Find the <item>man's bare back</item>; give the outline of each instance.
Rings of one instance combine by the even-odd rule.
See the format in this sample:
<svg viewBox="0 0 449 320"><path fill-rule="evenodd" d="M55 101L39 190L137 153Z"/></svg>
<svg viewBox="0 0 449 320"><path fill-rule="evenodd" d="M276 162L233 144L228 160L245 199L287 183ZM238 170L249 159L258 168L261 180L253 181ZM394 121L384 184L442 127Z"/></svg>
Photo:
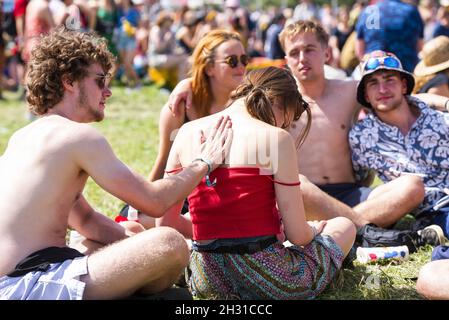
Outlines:
<svg viewBox="0 0 449 320"><path fill-rule="evenodd" d="M354 178L350 154L348 139L348 133L352 125L355 114L359 109L355 97L356 85L354 81L327 80L325 89L323 94L320 98L313 100L305 94L303 94L304 99L309 102L312 115L312 125L309 133L299 151L298 164L300 173L308 177L308 179L314 183L319 185L331 183L349 183L354 182ZM295 136L299 134L305 125L305 117L291 126L290 132Z"/></svg>
<svg viewBox="0 0 449 320"><path fill-rule="evenodd" d="M0 210L2 214L0 250L4 255L0 262L0 276L12 270L17 262L36 250L51 246L64 247L69 212L84 186L87 179L87 175L76 162L77 144L82 143L83 133L88 129L87 125L76 123L62 117L53 115L39 119L18 131L12 136L4 154L0 159L0 180L8 183L0 184Z"/></svg>

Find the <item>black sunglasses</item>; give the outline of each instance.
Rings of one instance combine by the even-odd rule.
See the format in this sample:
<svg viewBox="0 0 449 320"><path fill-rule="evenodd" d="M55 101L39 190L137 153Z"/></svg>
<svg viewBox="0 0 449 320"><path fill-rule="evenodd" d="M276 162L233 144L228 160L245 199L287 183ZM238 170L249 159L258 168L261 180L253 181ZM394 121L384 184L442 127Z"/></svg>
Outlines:
<svg viewBox="0 0 449 320"><path fill-rule="evenodd" d="M95 81L97 85L100 90L103 90L106 86L107 81L111 78L111 74L109 73L93 73L93 74L95 77Z"/></svg>
<svg viewBox="0 0 449 320"><path fill-rule="evenodd" d="M232 68L236 68L238 65L239 59L240 61L240 62L245 68L249 63L250 58L245 54L244 54L239 57L236 55L231 55L222 60L216 60L216 62L223 62L227 64Z"/></svg>

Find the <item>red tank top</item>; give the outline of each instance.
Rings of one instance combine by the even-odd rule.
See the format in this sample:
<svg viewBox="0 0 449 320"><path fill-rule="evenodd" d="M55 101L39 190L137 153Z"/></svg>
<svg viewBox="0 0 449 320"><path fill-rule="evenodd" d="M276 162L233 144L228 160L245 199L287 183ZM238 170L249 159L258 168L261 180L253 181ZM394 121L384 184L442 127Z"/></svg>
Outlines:
<svg viewBox="0 0 449 320"><path fill-rule="evenodd" d="M221 238L235 238L274 235L280 232L280 220L278 211L276 206L273 176L267 175L259 175L259 168L218 168L210 174L211 181L217 179L216 187L207 187L204 178L188 197L190 214L193 226L193 240L205 240Z"/></svg>

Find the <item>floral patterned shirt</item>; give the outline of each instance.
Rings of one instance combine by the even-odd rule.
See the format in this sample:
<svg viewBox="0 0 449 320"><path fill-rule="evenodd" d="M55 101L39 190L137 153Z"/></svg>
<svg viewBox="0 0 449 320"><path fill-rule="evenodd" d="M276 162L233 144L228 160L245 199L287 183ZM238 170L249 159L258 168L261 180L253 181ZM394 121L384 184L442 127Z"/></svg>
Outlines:
<svg viewBox="0 0 449 320"><path fill-rule="evenodd" d="M411 97L407 97L409 104L413 104L420 109L420 114L408 133L405 137L397 127L389 125L381 121L374 113L370 112L365 119L355 124L349 134L349 141L352 154L352 161L355 174L357 180L363 180L367 175L370 169L375 171L382 181L388 182L405 174L413 174L422 177L426 191L426 196L420 209L432 205L445 195L442 188L449 187L449 114L434 110L418 99Z"/></svg>

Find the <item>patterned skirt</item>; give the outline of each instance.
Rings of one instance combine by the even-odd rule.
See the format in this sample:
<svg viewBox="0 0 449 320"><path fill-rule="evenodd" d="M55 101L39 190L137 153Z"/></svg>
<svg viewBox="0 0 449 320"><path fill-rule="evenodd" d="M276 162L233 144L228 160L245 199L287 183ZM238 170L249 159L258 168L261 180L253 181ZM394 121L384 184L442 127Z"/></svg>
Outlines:
<svg viewBox="0 0 449 320"><path fill-rule="evenodd" d="M303 247L295 246L285 247L280 243L276 243L261 251L251 254L230 254L193 251L191 255L189 267L186 273L186 279L192 294L195 298L209 299L313 299L324 290L333 279L341 267L344 256L342 251L332 238L326 235L318 235L311 243Z"/></svg>

